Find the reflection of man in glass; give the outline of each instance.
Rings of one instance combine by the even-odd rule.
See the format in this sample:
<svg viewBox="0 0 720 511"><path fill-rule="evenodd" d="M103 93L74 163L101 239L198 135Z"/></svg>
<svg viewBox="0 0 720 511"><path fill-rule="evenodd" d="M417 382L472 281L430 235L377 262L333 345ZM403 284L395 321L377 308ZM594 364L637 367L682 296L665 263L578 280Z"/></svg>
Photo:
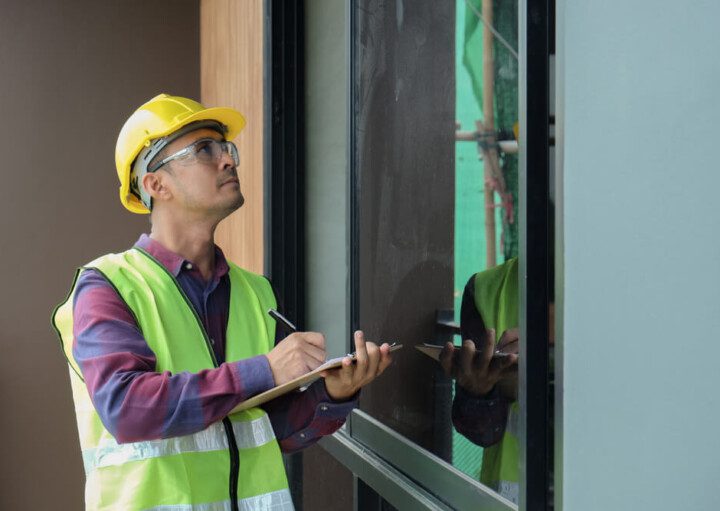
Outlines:
<svg viewBox="0 0 720 511"><path fill-rule="evenodd" d="M439 359L446 373L456 378L456 392L452 412L453 424L458 431L474 443L484 447L480 481L513 502L518 503L519 487L519 440L518 429L519 409L517 401L517 355L519 347L518 314L519 295L518 258L513 258L498 266L479 273L470 278L464 290L461 311L461 333L464 344L458 351L448 342ZM554 330L554 306L550 306L550 338ZM496 344L496 331L502 334Z"/></svg>
<svg viewBox="0 0 720 511"><path fill-rule="evenodd" d="M454 425L459 432L475 443L484 447L480 481L515 503L518 499L518 472L519 446L517 428L518 408L517 401L518 303L518 258L512 258L503 264L475 275L469 281L464 290L461 312L461 332L464 343L458 351L449 343L442 351L440 361L445 371L456 378L456 393L452 413ZM503 332L496 346L495 332ZM503 356L497 355L496 351L507 353Z"/></svg>

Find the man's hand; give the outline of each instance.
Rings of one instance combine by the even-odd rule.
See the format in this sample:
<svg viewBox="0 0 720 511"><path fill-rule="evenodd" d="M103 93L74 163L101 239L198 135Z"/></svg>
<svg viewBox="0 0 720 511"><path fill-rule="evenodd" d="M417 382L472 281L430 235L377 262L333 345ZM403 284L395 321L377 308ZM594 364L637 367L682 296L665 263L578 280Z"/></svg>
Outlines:
<svg viewBox="0 0 720 511"><path fill-rule="evenodd" d="M502 335L495 348L495 350L504 353L515 354L519 354L519 328L513 328L505 331Z"/></svg>
<svg viewBox="0 0 720 511"><path fill-rule="evenodd" d="M518 388L517 365L513 365L511 371L506 371L501 378L497 385L498 390L501 395L511 401L516 401L518 396ZM513 328L504 332L497 344L496 350L504 353L519 354L519 328Z"/></svg>
<svg viewBox="0 0 720 511"><path fill-rule="evenodd" d="M313 332L297 332L290 335L277 344L274 349L266 354L276 385L281 385L317 368L325 361L325 338L321 333Z"/></svg>
<svg viewBox="0 0 720 511"><path fill-rule="evenodd" d="M457 351L453 344L448 341L440 354L440 363L445 373L449 376L456 378L458 384L468 392L477 396L487 395L499 381L516 376L518 359L517 352L517 329L509 330L503 334L498 345L499 350L509 354L502 357L494 357L495 348L495 331L490 329L481 350L477 350L472 340L465 340L461 348Z"/></svg>
<svg viewBox="0 0 720 511"><path fill-rule="evenodd" d="M368 384L383 372L391 362L390 347L386 342L379 347L374 343L365 341L363 331L358 331L354 334L356 353L356 360L354 364L350 357L344 357L341 367L321 373L325 380L326 389L328 394L333 400L340 401L348 399L354 395L360 388Z"/></svg>

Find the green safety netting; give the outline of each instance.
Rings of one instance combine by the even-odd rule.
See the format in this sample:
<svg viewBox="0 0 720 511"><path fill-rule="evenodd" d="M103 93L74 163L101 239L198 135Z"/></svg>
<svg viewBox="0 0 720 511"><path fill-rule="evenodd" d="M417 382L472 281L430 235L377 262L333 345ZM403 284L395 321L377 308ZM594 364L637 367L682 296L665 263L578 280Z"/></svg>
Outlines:
<svg viewBox="0 0 720 511"><path fill-rule="evenodd" d="M506 43L517 54L518 40L517 26L518 2L503 0L493 0L493 27L500 35L504 42L497 37L493 37L495 87L494 85L495 130L511 132L513 126L518 120L518 60ZM483 57L482 32L485 27L479 16L482 9L482 0L467 0L458 2L458 8L465 7L464 28L463 65L470 77L473 94L481 111L483 103L482 76ZM507 190L512 198L512 211L507 215L503 215L502 243L504 260L518 255L518 225L517 221L518 195L518 155L500 153L500 166L505 179Z"/></svg>

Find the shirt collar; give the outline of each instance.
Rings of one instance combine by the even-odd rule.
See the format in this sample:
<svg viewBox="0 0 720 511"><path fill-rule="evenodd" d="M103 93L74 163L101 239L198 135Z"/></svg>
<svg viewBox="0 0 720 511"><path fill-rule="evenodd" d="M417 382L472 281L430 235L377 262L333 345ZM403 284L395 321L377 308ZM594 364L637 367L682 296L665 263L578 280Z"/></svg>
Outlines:
<svg viewBox="0 0 720 511"><path fill-rule="evenodd" d="M142 234L135 244L135 247L142 249L148 253L167 269L173 276L177 277L185 264L190 263L194 265L192 261L187 260L163 246L163 245L146 234ZM220 278L229 272L229 265L221 249L215 244L215 265L214 274L215 278Z"/></svg>

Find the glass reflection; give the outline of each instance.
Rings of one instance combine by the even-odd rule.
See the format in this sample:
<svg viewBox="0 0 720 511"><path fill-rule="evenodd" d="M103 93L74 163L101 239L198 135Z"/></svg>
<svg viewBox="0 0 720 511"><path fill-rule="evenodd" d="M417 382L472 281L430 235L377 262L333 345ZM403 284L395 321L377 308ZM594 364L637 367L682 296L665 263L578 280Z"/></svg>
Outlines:
<svg viewBox="0 0 720 511"><path fill-rule="evenodd" d="M357 245L357 325L372 339L397 341L407 346L381 380L363 391L360 408L401 434L512 501L518 502L519 418L517 369L519 345L518 218L518 5L515 1L396 2L358 0L354 68L355 163L356 169L357 232L353 235Z"/></svg>
<svg viewBox="0 0 720 511"><path fill-rule="evenodd" d="M519 346L518 313L519 300L518 258L512 258L502 264L476 274L470 278L463 292L460 323L462 346L456 348L449 342L440 354L440 361L446 374L454 378L456 383L452 414L452 420L457 432L483 449L479 480L513 502L517 502L519 491L519 439L518 422L519 416L517 367Z"/></svg>
<svg viewBox="0 0 720 511"><path fill-rule="evenodd" d="M455 380L455 392L452 411L452 421L456 431L474 444L484 448L479 476L480 481L517 504L519 493L519 475L518 466L520 441L519 436L518 377L517 368L519 348L519 287L517 258L512 258L502 264L473 275L465 287L462 298L460 330L463 341L460 347L448 342L439 354L439 361L447 375ZM554 344L554 294L552 286L548 314L548 343L550 349ZM551 251L549 259L551 269L555 260ZM550 241L554 237L551 228ZM502 332L498 340L496 332Z"/></svg>
<svg viewBox="0 0 720 511"><path fill-rule="evenodd" d="M519 314L517 197L518 193L518 107L517 2L469 0L460 0L456 6L456 115L460 129L456 133L456 195L454 264L455 318L460 324L460 336L455 337L455 350L448 344L440 355L444 373L455 380L452 406L452 462L459 469L517 503L519 488L518 388Z"/></svg>

